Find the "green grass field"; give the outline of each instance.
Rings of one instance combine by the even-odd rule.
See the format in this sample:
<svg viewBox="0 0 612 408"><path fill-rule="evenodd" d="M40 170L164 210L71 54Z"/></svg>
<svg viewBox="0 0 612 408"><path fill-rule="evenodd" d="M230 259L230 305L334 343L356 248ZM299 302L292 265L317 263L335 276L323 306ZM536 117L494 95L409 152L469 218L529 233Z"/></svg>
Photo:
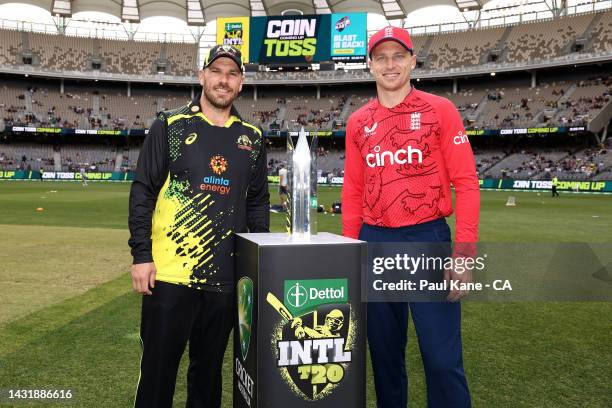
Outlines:
<svg viewBox="0 0 612 408"><path fill-rule="evenodd" d="M131 291L127 222L129 184L92 183L85 189L79 183L59 182L0 182L1 261L0 266L0 389L72 389L75 396L69 407L131 407L139 370L140 347L138 339L140 297ZM466 302L463 307L463 331L465 367L475 407L612 407L612 303L578 302L488 303ZM480 237L485 242L587 242L612 243L612 195L562 194L561 199L551 200L547 193L512 193L517 197L518 207L506 208L507 192L483 192ZM407 354L410 382L410 407L425 407L425 384L414 330L411 324ZM231 343L227 350L224 371L224 407L231 407ZM319 217L319 230L340 233L340 217L326 214ZM174 406L185 406L185 357L181 365ZM339 197L339 188L321 188L319 201L327 206ZM272 230L281 232L284 220L280 214L272 214ZM368 375L368 407L375 407L372 378ZM61 406L57 403L9 403L0 406Z"/></svg>

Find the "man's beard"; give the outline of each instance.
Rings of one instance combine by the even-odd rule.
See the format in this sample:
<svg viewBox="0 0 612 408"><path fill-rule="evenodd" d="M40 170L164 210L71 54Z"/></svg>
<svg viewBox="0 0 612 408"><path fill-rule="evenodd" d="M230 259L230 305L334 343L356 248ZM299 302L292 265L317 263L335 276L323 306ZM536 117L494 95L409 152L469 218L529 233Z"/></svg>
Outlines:
<svg viewBox="0 0 612 408"><path fill-rule="evenodd" d="M228 94L228 99L223 99L215 97L213 93L213 89L208 87L205 85L203 88L204 95L205 97L211 105L218 109L226 109L231 106L235 98L237 93ZM223 89L229 89L228 87Z"/></svg>

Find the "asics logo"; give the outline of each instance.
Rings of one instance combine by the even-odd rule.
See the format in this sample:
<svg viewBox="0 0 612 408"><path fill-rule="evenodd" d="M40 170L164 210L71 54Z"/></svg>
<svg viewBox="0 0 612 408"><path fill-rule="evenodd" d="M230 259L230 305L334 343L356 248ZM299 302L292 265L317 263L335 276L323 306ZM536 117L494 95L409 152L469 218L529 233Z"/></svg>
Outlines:
<svg viewBox="0 0 612 408"><path fill-rule="evenodd" d="M196 141L197 137L197 133L192 133L188 135L188 136L185 140L185 144L187 145L191 145L192 143Z"/></svg>
<svg viewBox="0 0 612 408"><path fill-rule="evenodd" d="M414 158L419 163L423 163L423 155L420 149L409 146L405 149L399 149L394 152L386 151L381 152L380 146L374 146L374 153L369 153L365 158L366 163L370 168L379 167L383 167L388 164L390 165L399 164L406 164L404 163L412 164Z"/></svg>

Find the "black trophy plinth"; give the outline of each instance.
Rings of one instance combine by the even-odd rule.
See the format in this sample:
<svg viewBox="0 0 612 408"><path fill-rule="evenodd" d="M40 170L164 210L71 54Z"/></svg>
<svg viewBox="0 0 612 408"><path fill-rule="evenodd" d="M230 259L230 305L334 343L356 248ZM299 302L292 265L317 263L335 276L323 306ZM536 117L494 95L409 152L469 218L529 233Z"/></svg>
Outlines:
<svg viewBox="0 0 612 408"><path fill-rule="evenodd" d="M234 407L296 408L305 406L342 408L365 407L365 303L361 303L361 276L365 269L366 259L366 243L328 233L313 235L308 242L293 242L288 234L275 233L271 234L238 234L236 255L238 316L234 331Z"/></svg>

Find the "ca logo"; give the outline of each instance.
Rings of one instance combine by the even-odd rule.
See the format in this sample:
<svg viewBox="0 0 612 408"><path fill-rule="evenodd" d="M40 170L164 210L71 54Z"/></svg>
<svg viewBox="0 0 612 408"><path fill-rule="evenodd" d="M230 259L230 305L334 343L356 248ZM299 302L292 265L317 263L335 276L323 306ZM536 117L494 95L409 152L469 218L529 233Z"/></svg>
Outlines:
<svg viewBox="0 0 612 408"><path fill-rule="evenodd" d="M185 140L185 144L187 145L191 145L192 143L196 141L197 137L197 133L192 133L188 135L188 136Z"/></svg>

